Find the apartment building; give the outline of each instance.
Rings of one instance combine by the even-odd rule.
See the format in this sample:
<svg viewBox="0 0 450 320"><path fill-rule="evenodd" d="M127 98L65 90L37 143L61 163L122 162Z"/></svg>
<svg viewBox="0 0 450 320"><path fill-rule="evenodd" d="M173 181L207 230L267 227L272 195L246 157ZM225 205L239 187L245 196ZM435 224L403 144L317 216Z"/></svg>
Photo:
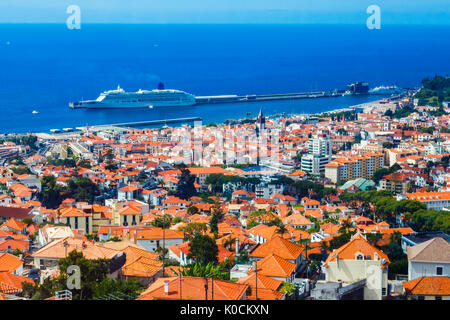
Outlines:
<svg viewBox="0 0 450 320"><path fill-rule="evenodd" d="M383 167L384 159L384 153L373 153L369 152L362 156L358 155L354 156L337 158L325 166L325 177L330 179L333 183L337 183L341 181L346 181L359 178L363 178L370 179L375 171Z"/></svg>
<svg viewBox="0 0 450 320"><path fill-rule="evenodd" d="M380 189L383 190L387 190L391 191L395 194L403 194L407 192L410 185L410 183L408 179L411 175L412 174L394 172L385 176L384 176L382 180L380 180Z"/></svg>
<svg viewBox="0 0 450 320"><path fill-rule="evenodd" d="M450 191L445 192L425 192L407 193L406 196L409 200L416 200L426 205L428 209L441 210L445 208L450 208Z"/></svg>
<svg viewBox="0 0 450 320"><path fill-rule="evenodd" d="M406 158L415 155L419 155L419 151L414 149L403 149L398 148L394 149L385 149L385 164L390 167L391 166L397 163L398 159L402 158Z"/></svg>

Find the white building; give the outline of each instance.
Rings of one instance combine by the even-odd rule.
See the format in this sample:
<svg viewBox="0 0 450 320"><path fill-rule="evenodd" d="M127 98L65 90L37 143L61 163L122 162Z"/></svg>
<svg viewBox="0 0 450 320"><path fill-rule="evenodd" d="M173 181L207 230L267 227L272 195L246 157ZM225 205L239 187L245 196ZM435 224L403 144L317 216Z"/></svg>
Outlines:
<svg viewBox="0 0 450 320"><path fill-rule="evenodd" d="M387 255L380 250L369 244L364 236L358 233L351 238L350 242L335 250L330 254L324 264L326 276L326 281L336 282L353 283L361 280L366 279L366 283L364 289L364 300L381 300L387 295L388 283L388 267L389 261Z"/></svg>
<svg viewBox="0 0 450 320"><path fill-rule="evenodd" d="M449 190L444 192L425 192L407 193L406 195L409 200L416 200L426 205L428 209L441 210L450 207L450 194Z"/></svg>
<svg viewBox="0 0 450 320"><path fill-rule="evenodd" d="M308 155L303 156L301 160L301 171L315 174L319 174L325 171L325 165L331 161L332 149L332 141L329 135L329 132L324 130L320 130L315 137L309 140L308 151Z"/></svg>
<svg viewBox="0 0 450 320"><path fill-rule="evenodd" d="M439 276L450 277L450 243L440 237L437 237L414 246L407 246L408 264L408 280L416 279L425 276L425 277L434 276Z"/></svg>

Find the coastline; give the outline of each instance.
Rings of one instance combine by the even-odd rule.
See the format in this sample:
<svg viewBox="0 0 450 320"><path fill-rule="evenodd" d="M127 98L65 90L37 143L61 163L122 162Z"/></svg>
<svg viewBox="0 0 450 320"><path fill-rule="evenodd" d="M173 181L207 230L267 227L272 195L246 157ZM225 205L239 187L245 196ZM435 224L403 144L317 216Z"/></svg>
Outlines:
<svg viewBox="0 0 450 320"><path fill-rule="evenodd" d="M347 111L351 111L366 105L373 104L387 98L383 96L378 96L378 99L372 100L357 104L353 104L343 107L340 106L331 110L328 110L320 112L290 112L274 109L272 113L270 109L262 107L263 110L266 116L271 117L278 116L284 114L285 116L290 115L301 115L314 116L337 113ZM31 132L16 132L0 133L0 135L17 136L41 134L49 135L54 134L60 135L61 134L73 134L83 132L78 129L86 126L80 124L69 127L75 129L70 132L53 133L43 130ZM205 119L205 117L199 117L195 114L189 114L190 117L202 118L202 125L207 125L213 123L224 123L225 120L237 120L252 119L256 117L236 117L225 119L221 121L216 121ZM120 121L128 124L134 122L138 123L149 122L163 122L166 120L178 118L177 117L170 117L166 118L134 121ZM114 127L119 121L112 123L101 123L89 125L88 126L93 129L98 128ZM212 108L219 107L230 107L230 105L237 105L237 103L228 104L224 103L225 104L215 104L211 105ZM242 102L242 104L257 106L261 104L256 102ZM148 128L160 128L166 124L161 124L157 125L149 125ZM331 103L326 105L333 105L333 100L325 99ZM317 99L304 99L311 101L317 101ZM189 118L187 117L181 116L179 118ZM210 114L214 114L213 109ZM286 101L280 104L286 104ZM334 97L338 99L342 97ZM284 108L288 110L288 107ZM119 128L122 126L116 126Z"/></svg>

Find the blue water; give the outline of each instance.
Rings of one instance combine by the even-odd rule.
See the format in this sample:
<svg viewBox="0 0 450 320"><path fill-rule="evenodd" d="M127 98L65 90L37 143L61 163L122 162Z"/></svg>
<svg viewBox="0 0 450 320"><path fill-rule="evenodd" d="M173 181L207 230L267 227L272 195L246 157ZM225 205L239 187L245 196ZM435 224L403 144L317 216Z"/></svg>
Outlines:
<svg viewBox="0 0 450 320"><path fill-rule="evenodd" d="M127 90L152 89L162 80L168 88L180 89L198 95L274 93L344 88L350 82L365 80L372 86L396 84L404 87L419 86L422 78L439 74L448 74L450 70L450 27L428 26L383 26L381 30L368 30L365 26L239 25L82 25L82 30L68 30L65 25L0 25L0 132L40 132L55 128L134 121L196 116L202 117L205 123L222 121L226 119L245 117L249 111L254 117L261 106L266 114L283 112L294 113L323 111L364 102L373 98L354 97L198 106L178 108L118 110L71 110L67 102L85 99L95 99L102 91L120 86ZM32 114L32 110L39 110L39 115Z"/></svg>

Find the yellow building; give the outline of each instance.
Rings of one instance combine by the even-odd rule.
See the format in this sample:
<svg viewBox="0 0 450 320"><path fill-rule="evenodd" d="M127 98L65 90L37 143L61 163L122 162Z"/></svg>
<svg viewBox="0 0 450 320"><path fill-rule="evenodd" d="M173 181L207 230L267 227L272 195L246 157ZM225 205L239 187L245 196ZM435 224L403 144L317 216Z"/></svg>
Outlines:
<svg viewBox="0 0 450 320"><path fill-rule="evenodd" d="M384 159L384 154L382 153L367 152L364 156L357 155L355 156L337 158L325 166L325 177L330 179L333 183L337 183L341 181L346 181L358 178L363 178L370 179L375 171L383 167Z"/></svg>

